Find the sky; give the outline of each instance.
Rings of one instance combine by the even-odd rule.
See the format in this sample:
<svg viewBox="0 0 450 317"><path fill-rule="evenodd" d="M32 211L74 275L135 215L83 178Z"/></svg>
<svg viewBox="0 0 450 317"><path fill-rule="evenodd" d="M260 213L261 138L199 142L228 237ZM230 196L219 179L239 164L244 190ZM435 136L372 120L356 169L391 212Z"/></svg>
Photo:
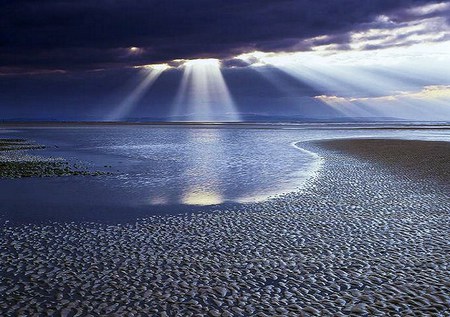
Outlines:
<svg viewBox="0 0 450 317"><path fill-rule="evenodd" d="M396 0L174 0L167 1L145 0L5 0L0 3L0 120L177 121L256 121L387 120L450 121L450 1Z"/></svg>

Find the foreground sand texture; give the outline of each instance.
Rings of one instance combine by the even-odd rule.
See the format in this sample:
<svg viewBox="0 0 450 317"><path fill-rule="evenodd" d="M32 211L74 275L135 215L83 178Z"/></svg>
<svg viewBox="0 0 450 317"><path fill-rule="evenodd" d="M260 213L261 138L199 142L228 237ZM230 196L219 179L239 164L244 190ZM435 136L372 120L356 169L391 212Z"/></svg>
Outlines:
<svg viewBox="0 0 450 317"><path fill-rule="evenodd" d="M367 160L374 160L384 167L389 168L391 173L398 173L400 177L416 178L414 180L428 180L440 182L443 186L449 186L450 178L450 142L403 140L369 139L342 139L338 140L320 141L316 143L329 149L351 154Z"/></svg>
<svg viewBox="0 0 450 317"><path fill-rule="evenodd" d="M449 316L450 306L450 252L449 235L450 193L448 179L446 185L429 178L419 181L408 168L394 172L376 160L379 156L348 154L325 145L301 144L305 148L320 154L324 159L323 168L304 190L262 203L246 205L240 209L198 214L140 219L134 224L112 225L72 223L62 224L13 226L3 222L0 263L2 270L0 315L46 316L328 316ZM421 143L413 142L408 147L420 150ZM405 159L397 155L398 162Z"/></svg>

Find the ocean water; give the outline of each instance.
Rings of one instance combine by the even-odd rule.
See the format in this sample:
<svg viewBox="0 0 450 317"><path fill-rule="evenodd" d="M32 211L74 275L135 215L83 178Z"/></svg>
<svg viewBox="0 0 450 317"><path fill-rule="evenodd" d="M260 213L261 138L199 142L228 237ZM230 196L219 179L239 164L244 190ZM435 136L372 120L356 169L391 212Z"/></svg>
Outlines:
<svg viewBox="0 0 450 317"><path fill-rule="evenodd" d="M70 221L95 221L114 222L131 220L151 214L162 214L229 208L236 204L256 202L300 189L305 181L320 169L320 157L294 145L298 142L319 139L358 137L375 137L450 141L449 129L363 129L359 127L317 125L299 126L284 125L238 126L121 126L19 127L0 130L0 137L25 138L47 146L45 150L31 152L36 155L59 157L95 170L108 171L113 175L95 176L77 176L53 178L0 179L0 213L7 219L13 222Z"/></svg>

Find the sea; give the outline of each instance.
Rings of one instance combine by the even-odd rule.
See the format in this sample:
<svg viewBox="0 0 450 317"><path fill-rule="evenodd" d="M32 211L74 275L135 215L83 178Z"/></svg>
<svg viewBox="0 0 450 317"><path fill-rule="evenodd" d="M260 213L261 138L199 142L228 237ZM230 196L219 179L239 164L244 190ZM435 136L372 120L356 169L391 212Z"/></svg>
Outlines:
<svg viewBox="0 0 450 317"><path fill-rule="evenodd" d="M105 175L91 176L39 177L15 179L0 179L0 215L10 223L35 223L59 221L94 222L112 223L133 221L144 216L198 212L206 212L258 202L298 190L322 168L322 159L316 154L302 148L302 142L325 139L348 138L385 138L450 141L450 129L448 125L432 125L402 124L203 124L166 125L160 124L101 124L9 125L0 128L0 138L22 138L47 146L42 150L32 150L29 154L62 159L88 170L105 172Z"/></svg>

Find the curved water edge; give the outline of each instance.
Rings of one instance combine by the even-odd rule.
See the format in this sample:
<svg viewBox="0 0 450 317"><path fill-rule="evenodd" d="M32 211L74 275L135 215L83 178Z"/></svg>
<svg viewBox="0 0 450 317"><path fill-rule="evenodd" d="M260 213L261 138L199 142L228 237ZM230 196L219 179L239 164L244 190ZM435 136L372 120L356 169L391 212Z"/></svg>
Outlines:
<svg viewBox="0 0 450 317"><path fill-rule="evenodd" d="M66 313L117 312L120 316L130 305L145 316L166 311L169 315L199 313L231 316L237 307L244 307L249 315L286 315L291 311L293 315L311 314L316 315L381 315L383 311L393 315L421 312L425 315L442 316L448 309L449 295L447 283L448 231L449 194L443 195L419 182L410 182L392 177L382 169L369 168L353 157L316 148L326 159L317 184L303 193L221 212L145 218L128 225L107 226L100 224L58 223L47 226L6 227L3 243L9 246L3 254L7 279L4 284L6 304L0 310L5 316L24 308L38 313L58 301L67 303L56 307ZM117 298L130 298L129 302L118 302ZM79 300L79 294L86 294L85 299ZM37 277L46 283L35 283ZM56 294L49 294L49 290L57 290Z"/></svg>
<svg viewBox="0 0 450 317"><path fill-rule="evenodd" d="M314 159L312 161L304 164L301 169L299 169L291 175L297 175L297 177L292 179L292 184L288 187L280 189L272 193L267 193L260 195L251 196L244 199L235 200L237 202L242 204L246 204L250 203L255 204L267 201L269 200L282 198L283 196L298 192L302 190L306 185L314 180L318 175L323 165L324 158L323 158L318 154L303 148L298 145L306 142L302 141L292 141L289 145L299 151L306 154Z"/></svg>
<svg viewBox="0 0 450 317"><path fill-rule="evenodd" d="M289 145L295 137L292 132L218 129L150 129L120 127L99 130L87 128L23 130L10 136L33 140L48 147L36 154L52 157L63 157L69 161L87 165L91 170L104 170L112 174L96 177L77 177L6 179L0 181L2 206L9 214L36 215L35 219L62 218L72 220L77 215L84 220L90 220L92 215L103 213L104 217L120 218L124 215L132 215L175 214L209 209L226 208L231 204L254 203L297 190L314 172L318 167L314 154Z"/></svg>
<svg viewBox="0 0 450 317"><path fill-rule="evenodd" d="M399 131L383 130L377 131L299 130L198 129L192 128L109 127L105 128L24 129L19 132L8 133L8 137L19 137L32 140L48 146L44 154L79 162L87 162L89 168L110 171L114 174L97 177L76 177L9 179L0 180L0 197L2 208L9 216L39 219L87 221L101 219L130 220L153 215L177 214L230 208L230 205L257 203L300 192L309 184L314 181L324 168L324 161L319 147L314 146L313 141L348 138L402 138L450 140L450 132L441 130L425 131Z"/></svg>
<svg viewBox="0 0 450 317"><path fill-rule="evenodd" d="M325 159L325 158L320 155L319 153L313 152L302 147L300 145L310 141L295 141L291 143L291 147L292 146L297 149L304 153L305 153L313 157L314 159L313 163L311 168L310 175L307 179L304 179L302 184L297 191L298 191L305 187L306 184L315 180L318 176L321 171L322 171Z"/></svg>

